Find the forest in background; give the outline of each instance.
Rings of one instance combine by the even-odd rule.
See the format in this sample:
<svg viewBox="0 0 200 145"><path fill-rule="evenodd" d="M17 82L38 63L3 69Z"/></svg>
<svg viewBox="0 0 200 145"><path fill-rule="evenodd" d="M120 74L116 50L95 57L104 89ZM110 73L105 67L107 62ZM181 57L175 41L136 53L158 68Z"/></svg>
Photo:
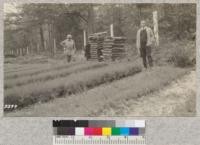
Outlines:
<svg viewBox="0 0 200 145"><path fill-rule="evenodd" d="M98 32L106 31L109 32L110 23L114 25L114 36L125 36L127 39L127 44L131 45L134 50L135 46L136 32L139 27L140 20L145 19L149 26L153 28L152 16L152 12L156 10L158 11L159 36L163 38L168 38L172 40L178 40L191 39L194 35L196 31L196 4L54 4L42 3L36 4L27 4L17 5L17 13L5 13L4 18L4 54L12 54L14 55L19 54L24 55L28 53L33 54L42 54L50 56L54 56L57 50L57 52L62 49L59 43L65 38L67 34L72 34L74 41L75 39L77 50L83 50L83 30L86 30L87 35Z"/></svg>

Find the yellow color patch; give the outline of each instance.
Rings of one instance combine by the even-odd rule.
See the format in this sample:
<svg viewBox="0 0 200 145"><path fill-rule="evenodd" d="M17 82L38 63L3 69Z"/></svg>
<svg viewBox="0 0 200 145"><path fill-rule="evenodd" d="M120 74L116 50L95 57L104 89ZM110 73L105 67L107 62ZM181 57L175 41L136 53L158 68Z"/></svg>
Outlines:
<svg viewBox="0 0 200 145"><path fill-rule="evenodd" d="M102 135L106 136L110 136L111 134L111 128L102 128Z"/></svg>

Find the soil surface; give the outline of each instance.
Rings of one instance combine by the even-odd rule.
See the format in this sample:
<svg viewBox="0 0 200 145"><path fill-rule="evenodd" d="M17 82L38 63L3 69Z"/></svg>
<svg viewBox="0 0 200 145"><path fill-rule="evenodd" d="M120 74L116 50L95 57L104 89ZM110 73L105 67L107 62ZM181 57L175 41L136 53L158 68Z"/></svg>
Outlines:
<svg viewBox="0 0 200 145"><path fill-rule="evenodd" d="M195 71L191 71L190 73L175 81L174 81L165 87L160 90L141 97L132 99L128 101L118 102L117 108L112 108L112 107L106 110L104 107L104 111L99 115L102 116L113 116L117 115L124 116L195 116L196 111L195 106L196 108L196 73Z"/></svg>

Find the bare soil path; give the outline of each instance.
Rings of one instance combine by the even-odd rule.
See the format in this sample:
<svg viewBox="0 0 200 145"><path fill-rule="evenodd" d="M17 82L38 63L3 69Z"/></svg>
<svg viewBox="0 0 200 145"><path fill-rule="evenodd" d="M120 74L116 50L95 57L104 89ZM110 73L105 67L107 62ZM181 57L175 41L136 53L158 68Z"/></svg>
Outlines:
<svg viewBox="0 0 200 145"><path fill-rule="evenodd" d="M175 81L174 81L167 86L163 88L158 91L148 94L138 98L131 99L128 101L122 101L118 102L117 108L112 108L104 109L100 116L195 116L196 111L195 106L196 108L196 73L195 71L191 71L190 73Z"/></svg>

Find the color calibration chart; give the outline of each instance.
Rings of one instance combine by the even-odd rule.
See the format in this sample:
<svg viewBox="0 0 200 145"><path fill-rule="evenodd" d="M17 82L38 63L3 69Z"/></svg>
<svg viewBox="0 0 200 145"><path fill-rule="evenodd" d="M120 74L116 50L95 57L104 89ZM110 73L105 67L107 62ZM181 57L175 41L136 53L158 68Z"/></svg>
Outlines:
<svg viewBox="0 0 200 145"><path fill-rule="evenodd" d="M93 144L98 145L117 144L124 145L128 144L137 145L144 145L146 144L145 137L145 120L53 120L53 145L58 145L77 144Z"/></svg>

